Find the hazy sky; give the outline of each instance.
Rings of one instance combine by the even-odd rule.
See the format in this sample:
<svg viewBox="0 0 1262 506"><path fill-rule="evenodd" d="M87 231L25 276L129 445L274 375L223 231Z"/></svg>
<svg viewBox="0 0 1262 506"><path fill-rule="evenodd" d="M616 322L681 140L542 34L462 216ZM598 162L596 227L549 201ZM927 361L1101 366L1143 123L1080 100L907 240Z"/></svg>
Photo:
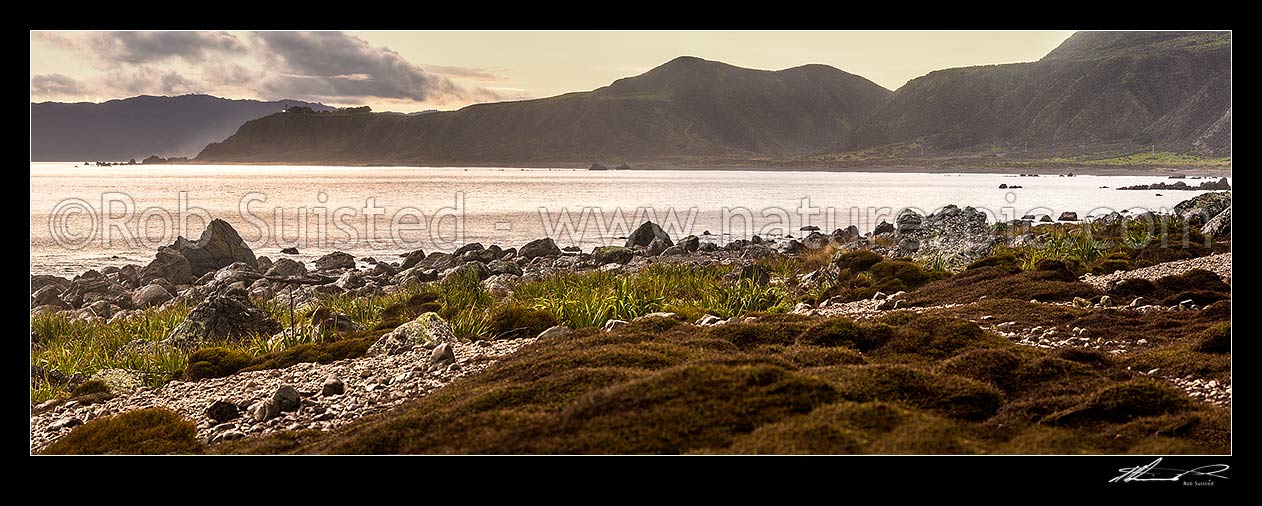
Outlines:
<svg viewBox="0 0 1262 506"><path fill-rule="evenodd" d="M636 75L684 54L751 68L776 70L812 63L827 64L864 77L892 90L921 75L942 68L1039 60L1073 32L1069 31L650 31L372 31L358 32L31 32L31 101L100 101L143 94L168 95L203 93L231 98L298 99L337 105L371 105L375 110L414 111L428 109L453 109L479 102L543 97L597 88L623 77Z"/></svg>

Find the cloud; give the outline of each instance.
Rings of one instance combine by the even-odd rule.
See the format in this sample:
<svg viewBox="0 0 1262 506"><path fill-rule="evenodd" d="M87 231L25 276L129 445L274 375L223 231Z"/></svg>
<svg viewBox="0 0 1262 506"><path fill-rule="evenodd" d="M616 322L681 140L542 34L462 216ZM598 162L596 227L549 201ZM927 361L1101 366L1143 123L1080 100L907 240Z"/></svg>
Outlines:
<svg viewBox="0 0 1262 506"><path fill-rule="evenodd" d="M91 34L86 43L96 55L108 61L135 64L160 61L172 58L179 58L192 63L202 62L215 55L244 54L248 49L245 43L229 32L210 32L167 31L163 32L98 32Z"/></svg>
<svg viewBox="0 0 1262 506"><path fill-rule="evenodd" d="M454 66L424 65L425 70L451 77L479 81L500 81L502 78L493 74L487 70L475 68L469 68Z"/></svg>
<svg viewBox="0 0 1262 506"><path fill-rule="evenodd" d="M41 74L32 76L31 81L31 94L34 96L38 95L43 96L82 96L87 94L87 89L84 83L65 75L53 73L54 74Z"/></svg>
<svg viewBox="0 0 1262 506"><path fill-rule="evenodd" d="M338 100L371 98L394 99L441 103L484 95L499 96L490 90L480 89L467 90L458 86L445 76L427 71L408 61L398 53L385 47L373 47L365 40L340 32L261 32L256 36L268 50L268 56L284 71L264 81L265 88L272 94Z"/></svg>
<svg viewBox="0 0 1262 506"><path fill-rule="evenodd" d="M397 52L342 32L129 32L32 32L31 37L33 59L37 49L61 54L42 53L43 58L76 63L77 72L33 74L31 84L32 101L66 96L119 97L141 94L165 95L199 93L242 98L314 100L335 104L396 104L406 109L422 103L428 107L522 98L526 93L509 88L482 86L478 83L499 84L508 81L485 69L450 66L422 66L413 63Z"/></svg>

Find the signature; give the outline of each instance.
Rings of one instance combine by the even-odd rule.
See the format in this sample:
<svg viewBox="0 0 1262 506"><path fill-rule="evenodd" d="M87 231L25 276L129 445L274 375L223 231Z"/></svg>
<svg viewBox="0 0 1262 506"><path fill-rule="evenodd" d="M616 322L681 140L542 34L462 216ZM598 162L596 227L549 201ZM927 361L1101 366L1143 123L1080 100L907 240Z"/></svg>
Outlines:
<svg viewBox="0 0 1262 506"><path fill-rule="evenodd" d="M1118 469L1122 474L1110 480L1109 483L1140 481L1178 481L1186 476L1199 477L1209 477L1227 479L1227 477L1220 474L1230 468L1225 464L1211 464L1187 470L1157 467L1163 459L1159 458L1148 465Z"/></svg>

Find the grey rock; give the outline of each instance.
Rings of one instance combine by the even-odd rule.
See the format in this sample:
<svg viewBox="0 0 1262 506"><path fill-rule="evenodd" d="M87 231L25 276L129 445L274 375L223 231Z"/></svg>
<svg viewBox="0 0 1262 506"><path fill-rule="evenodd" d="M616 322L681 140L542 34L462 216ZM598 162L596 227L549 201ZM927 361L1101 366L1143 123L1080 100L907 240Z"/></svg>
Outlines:
<svg viewBox="0 0 1262 506"><path fill-rule="evenodd" d="M88 380L95 380L103 382L111 392L118 393L133 391L145 385L145 376L142 372L133 370L118 368L108 368L99 370L92 375Z"/></svg>
<svg viewBox="0 0 1262 506"><path fill-rule="evenodd" d="M256 422L262 422L277 417L280 413L279 407L273 399L264 399L252 404L248 410L252 419Z"/></svg>
<svg viewBox="0 0 1262 506"><path fill-rule="evenodd" d="M279 277L287 277L302 276L308 273L306 266L303 262L287 258L281 258L274 261L271 266L266 272L266 276Z"/></svg>
<svg viewBox="0 0 1262 506"><path fill-rule="evenodd" d="M340 251L336 251L325 255L315 260L314 264L317 271L323 271L339 269L353 269L355 266L354 256Z"/></svg>
<svg viewBox="0 0 1262 506"><path fill-rule="evenodd" d="M36 289L32 296L32 306L35 307L49 305L56 306L60 308L69 308L69 305L60 298L61 290L56 286L49 285Z"/></svg>
<svg viewBox="0 0 1262 506"><path fill-rule="evenodd" d="M289 412L298 410L301 405L301 397L296 388L291 385L281 385L271 398L276 405L278 410L282 412Z"/></svg>
<svg viewBox="0 0 1262 506"><path fill-rule="evenodd" d="M489 263L496 260L495 252L485 249L480 249L478 250L468 251L458 257L460 262L465 262L476 261L484 263Z"/></svg>
<svg viewBox="0 0 1262 506"><path fill-rule="evenodd" d="M602 328L603 331L610 332L618 329L628 324L628 322L623 320L611 319L606 321Z"/></svg>
<svg viewBox="0 0 1262 506"><path fill-rule="evenodd" d="M634 251L630 248L618 246L602 246L594 249L592 254L593 258L599 265L603 265L612 263L621 264L625 264L631 261L634 257Z"/></svg>
<svg viewBox="0 0 1262 506"><path fill-rule="evenodd" d="M1199 195L1174 206L1172 213L1186 221L1190 226L1200 226L1209 221L1231 206L1231 190L1221 192L1212 192Z"/></svg>
<svg viewBox="0 0 1262 506"><path fill-rule="evenodd" d="M687 256L689 253L686 248L682 245L675 245L667 248L660 253L660 256Z"/></svg>
<svg viewBox="0 0 1262 506"><path fill-rule="evenodd" d="M383 355L396 355L404 353L418 346L431 349L443 343L455 343L456 339L450 325L436 313L430 312L421 315L379 338L368 350L366 355L370 356Z"/></svg>
<svg viewBox="0 0 1262 506"><path fill-rule="evenodd" d="M693 235L689 235L680 240L679 245L682 245L686 251L690 253L698 251L700 247L700 240L697 236Z"/></svg>
<svg viewBox="0 0 1262 506"><path fill-rule="evenodd" d="M466 276L474 276L478 281L485 280L493 275L487 266L481 262L477 261L472 261L448 269L439 276L444 279L453 276L461 277Z"/></svg>
<svg viewBox="0 0 1262 506"><path fill-rule="evenodd" d="M345 392L345 383L339 378L335 376L329 376L324 382L322 386L321 395L326 397L330 396L341 395Z"/></svg>
<svg viewBox="0 0 1262 506"><path fill-rule="evenodd" d="M944 262L948 268L960 268L988 254L994 242L986 214L971 207L960 208L949 204L936 213L923 217L909 210L901 213L897 219L896 237L899 253L918 261L938 259Z"/></svg>
<svg viewBox="0 0 1262 506"><path fill-rule="evenodd" d="M479 242L475 242L473 243L465 244L456 249L451 255L455 257L459 257L464 254L469 252L476 251L480 251L486 248Z"/></svg>
<svg viewBox="0 0 1262 506"><path fill-rule="evenodd" d="M83 423L79 418L71 416L71 417L62 418L49 425L49 428L54 429L72 428Z"/></svg>
<svg viewBox="0 0 1262 506"><path fill-rule="evenodd" d="M546 339L562 337L571 333L573 331L569 327L562 325L555 325L541 332L537 337L537 339Z"/></svg>
<svg viewBox="0 0 1262 506"><path fill-rule="evenodd" d="M162 278L176 284L188 284L195 280L190 263L184 256L174 249L163 246L158 249L154 260L140 270L138 283L148 284L158 278Z"/></svg>
<svg viewBox="0 0 1262 506"><path fill-rule="evenodd" d="M1076 212L1072 212L1066 211L1059 216L1058 221L1078 221L1078 216Z"/></svg>
<svg viewBox="0 0 1262 506"><path fill-rule="evenodd" d="M487 266L492 275L507 274L518 276L524 275L522 269L516 264L512 262L501 260L492 260Z"/></svg>
<svg viewBox="0 0 1262 506"><path fill-rule="evenodd" d="M561 250L551 238L545 238L532 241L521 247L516 256L529 260L539 257L553 257L561 255Z"/></svg>
<svg viewBox="0 0 1262 506"><path fill-rule="evenodd" d="M420 249L411 252L406 255L403 262L400 266L400 270L405 270L413 267L427 258L424 251Z"/></svg>
<svg viewBox="0 0 1262 506"><path fill-rule="evenodd" d="M192 276L201 276L237 262L243 262L252 267L257 267L257 260L253 252L230 224L220 219L213 219L196 242L179 236L170 248L188 260ZM162 275L173 283L182 283L170 276ZM141 282L148 282L142 274Z"/></svg>
<svg viewBox="0 0 1262 506"><path fill-rule="evenodd" d="M223 423L240 417L239 407L235 404L221 399L213 402L205 411L206 416L217 423Z"/></svg>
<svg viewBox="0 0 1262 506"><path fill-rule="evenodd" d="M659 240L666 245L662 248L673 246L674 244L667 233L658 225L650 221L644 223L628 236L624 247L630 248L650 246L655 240Z"/></svg>
<svg viewBox="0 0 1262 506"><path fill-rule="evenodd" d="M229 287L211 293L205 300L194 307L183 322L173 329L168 338L175 345L183 347L200 343L204 341L247 337L253 335L272 335L282 328L269 314L255 306L243 289Z"/></svg>
<svg viewBox="0 0 1262 506"><path fill-rule="evenodd" d="M717 324L724 320L714 315L707 314L697 320L696 325L701 326L712 326Z"/></svg>
<svg viewBox="0 0 1262 506"><path fill-rule="evenodd" d="M293 247L287 247L280 250L280 253L284 254L295 255L299 254L299 250L297 248Z"/></svg>
<svg viewBox="0 0 1262 506"><path fill-rule="evenodd" d="M672 246L672 245L668 239L655 238L644 250L644 254L647 256L657 256L659 255Z"/></svg>
<svg viewBox="0 0 1262 506"><path fill-rule="evenodd" d="M444 366L451 363L454 363L456 359L453 348L449 342L443 342L433 349L430 355L429 362L430 366Z"/></svg>
<svg viewBox="0 0 1262 506"><path fill-rule="evenodd" d="M1227 237L1231 235L1231 207L1229 206L1205 223L1201 230L1202 234L1210 237L1217 238Z"/></svg>

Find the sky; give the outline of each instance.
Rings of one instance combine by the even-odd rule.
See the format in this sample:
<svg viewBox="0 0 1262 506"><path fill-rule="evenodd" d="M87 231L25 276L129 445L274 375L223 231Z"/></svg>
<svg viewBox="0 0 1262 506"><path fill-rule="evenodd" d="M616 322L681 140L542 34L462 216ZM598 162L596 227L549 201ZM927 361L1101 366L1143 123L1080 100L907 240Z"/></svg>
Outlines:
<svg viewBox="0 0 1262 506"><path fill-rule="evenodd" d="M678 56L694 56L749 68L777 70L808 64L825 64L862 76L893 91L913 78L944 68L1035 61L1064 41L1073 31L409 31L301 32L174 31L156 32L31 32L31 101L96 102L139 95L176 95L199 93L238 99L298 99L340 106L367 105L378 111L454 110L474 103L546 97L598 88L618 79L643 73Z"/></svg>

